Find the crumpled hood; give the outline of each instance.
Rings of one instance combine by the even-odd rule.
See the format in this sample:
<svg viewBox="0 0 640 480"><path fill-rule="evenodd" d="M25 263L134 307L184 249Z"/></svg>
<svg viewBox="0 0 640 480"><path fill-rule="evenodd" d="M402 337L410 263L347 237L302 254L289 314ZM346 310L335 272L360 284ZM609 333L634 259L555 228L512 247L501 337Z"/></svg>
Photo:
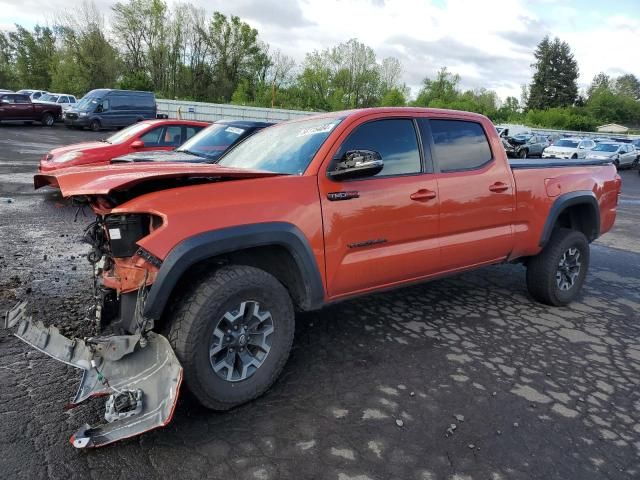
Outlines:
<svg viewBox="0 0 640 480"><path fill-rule="evenodd" d="M160 180L185 179L202 180L202 183L211 182L226 178L231 179L256 178L282 175L278 173L254 170L224 167L213 164L171 163L161 163L146 162L140 163L111 165L87 169L82 167L65 169L49 174L40 174L34 175L34 185L36 189L49 185L60 189L64 197L84 195L108 195L115 191L125 191L130 188L145 183Z"/></svg>
<svg viewBox="0 0 640 480"><path fill-rule="evenodd" d="M110 161L113 164L140 162L176 162L199 163L206 163L212 161L210 159L179 151L147 151L145 152L137 152L124 155L115 158Z"/></svg>

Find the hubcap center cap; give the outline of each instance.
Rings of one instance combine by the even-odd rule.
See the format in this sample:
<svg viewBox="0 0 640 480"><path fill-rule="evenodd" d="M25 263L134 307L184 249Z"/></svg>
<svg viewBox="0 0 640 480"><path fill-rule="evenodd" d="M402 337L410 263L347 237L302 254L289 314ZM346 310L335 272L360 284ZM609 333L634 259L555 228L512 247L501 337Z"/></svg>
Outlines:
<svg viewBox="0 0 640 480"><path fill-rule="evenodd" d="M238 339L238 345L242 347L243 347L246 345L247 341L246 335L245 334L241 334Z"/></svg>

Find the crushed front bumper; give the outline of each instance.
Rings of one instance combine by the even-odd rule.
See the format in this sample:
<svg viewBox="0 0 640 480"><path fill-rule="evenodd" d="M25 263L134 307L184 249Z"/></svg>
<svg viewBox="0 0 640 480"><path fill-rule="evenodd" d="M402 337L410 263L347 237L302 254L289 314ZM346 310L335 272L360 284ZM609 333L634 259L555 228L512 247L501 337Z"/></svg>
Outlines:
<svg viewBox="0 0 640 480"><path fill-rule="evenodd" d="M176 406L183 373L182 368L167 339L161 335L152 332L132 335L114 335L81 339L70 339L61 334L57 328L44 326L42 322L33 320L27 313L27 303L22 301L7 313L4 328L15 329L14 335L33 347L57 360L82 370L82 380L70 407L74 407L87 399L100 396L108 396L105 413L107 423L93 427L88 425L83 426L69 439L75 448L99 447L167 425L171 420Z"/></svg>

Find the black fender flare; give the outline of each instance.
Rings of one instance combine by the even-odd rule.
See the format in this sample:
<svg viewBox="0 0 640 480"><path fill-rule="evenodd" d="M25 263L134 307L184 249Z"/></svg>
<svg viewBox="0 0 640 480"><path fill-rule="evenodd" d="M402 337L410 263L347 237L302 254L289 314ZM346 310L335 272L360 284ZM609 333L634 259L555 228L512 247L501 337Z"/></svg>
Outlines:
<svg viewBox="0 0 640 480"><path fill-rule="evenodd" d="M586 235L590 242L596 239L600 234L600 209L598 201L594 193L589 190L580 190L560 195L554 202L551 207L540 238L539 246L544 247L550 238L557 220L560 215L568 208L577 205L588 205L592 208L595 218L594 227L594 231Z"/></svg>
<svg viewBox="0 0 640 480"><path fill-rule="evenodd" d="M183 240L174 247L163 261L155 280L148 293L144 308L143 317L156 320L160 318L170 296L183 274L192 266L201 261L220 255L249 248L276 245L286 248L292 256L299 269L304 283L306 298L303 306L305 310L313 310L321 307L324 302L324 288L319 269L312 250L304 234L294 225L284 222L269 222L264 223L245 225L204 232Z"/></svg>

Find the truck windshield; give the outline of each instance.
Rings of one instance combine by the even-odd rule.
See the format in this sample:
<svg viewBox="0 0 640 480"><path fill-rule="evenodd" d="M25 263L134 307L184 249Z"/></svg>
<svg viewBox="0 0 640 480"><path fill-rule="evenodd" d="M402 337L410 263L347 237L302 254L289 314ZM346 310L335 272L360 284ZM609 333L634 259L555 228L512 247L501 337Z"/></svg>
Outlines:
<svg viewBox="0 0 640 480"><path fill-rule="evenodd" d="M195 135L177 149L177 151L195 154L208 158L214 159L218 157L230 146L235 142L245 133L246 129L225 124L213 124Z"/></svg>
<svg viewBox="0 0 640 480"><path fill-rule="evenodd" d="M223 156L218 163L223 166L230 167L261 170L296 175L302 175L314 156L332 131L344 118L335 117L322 117L276 125L261 131L242 142Z"/></svg>

